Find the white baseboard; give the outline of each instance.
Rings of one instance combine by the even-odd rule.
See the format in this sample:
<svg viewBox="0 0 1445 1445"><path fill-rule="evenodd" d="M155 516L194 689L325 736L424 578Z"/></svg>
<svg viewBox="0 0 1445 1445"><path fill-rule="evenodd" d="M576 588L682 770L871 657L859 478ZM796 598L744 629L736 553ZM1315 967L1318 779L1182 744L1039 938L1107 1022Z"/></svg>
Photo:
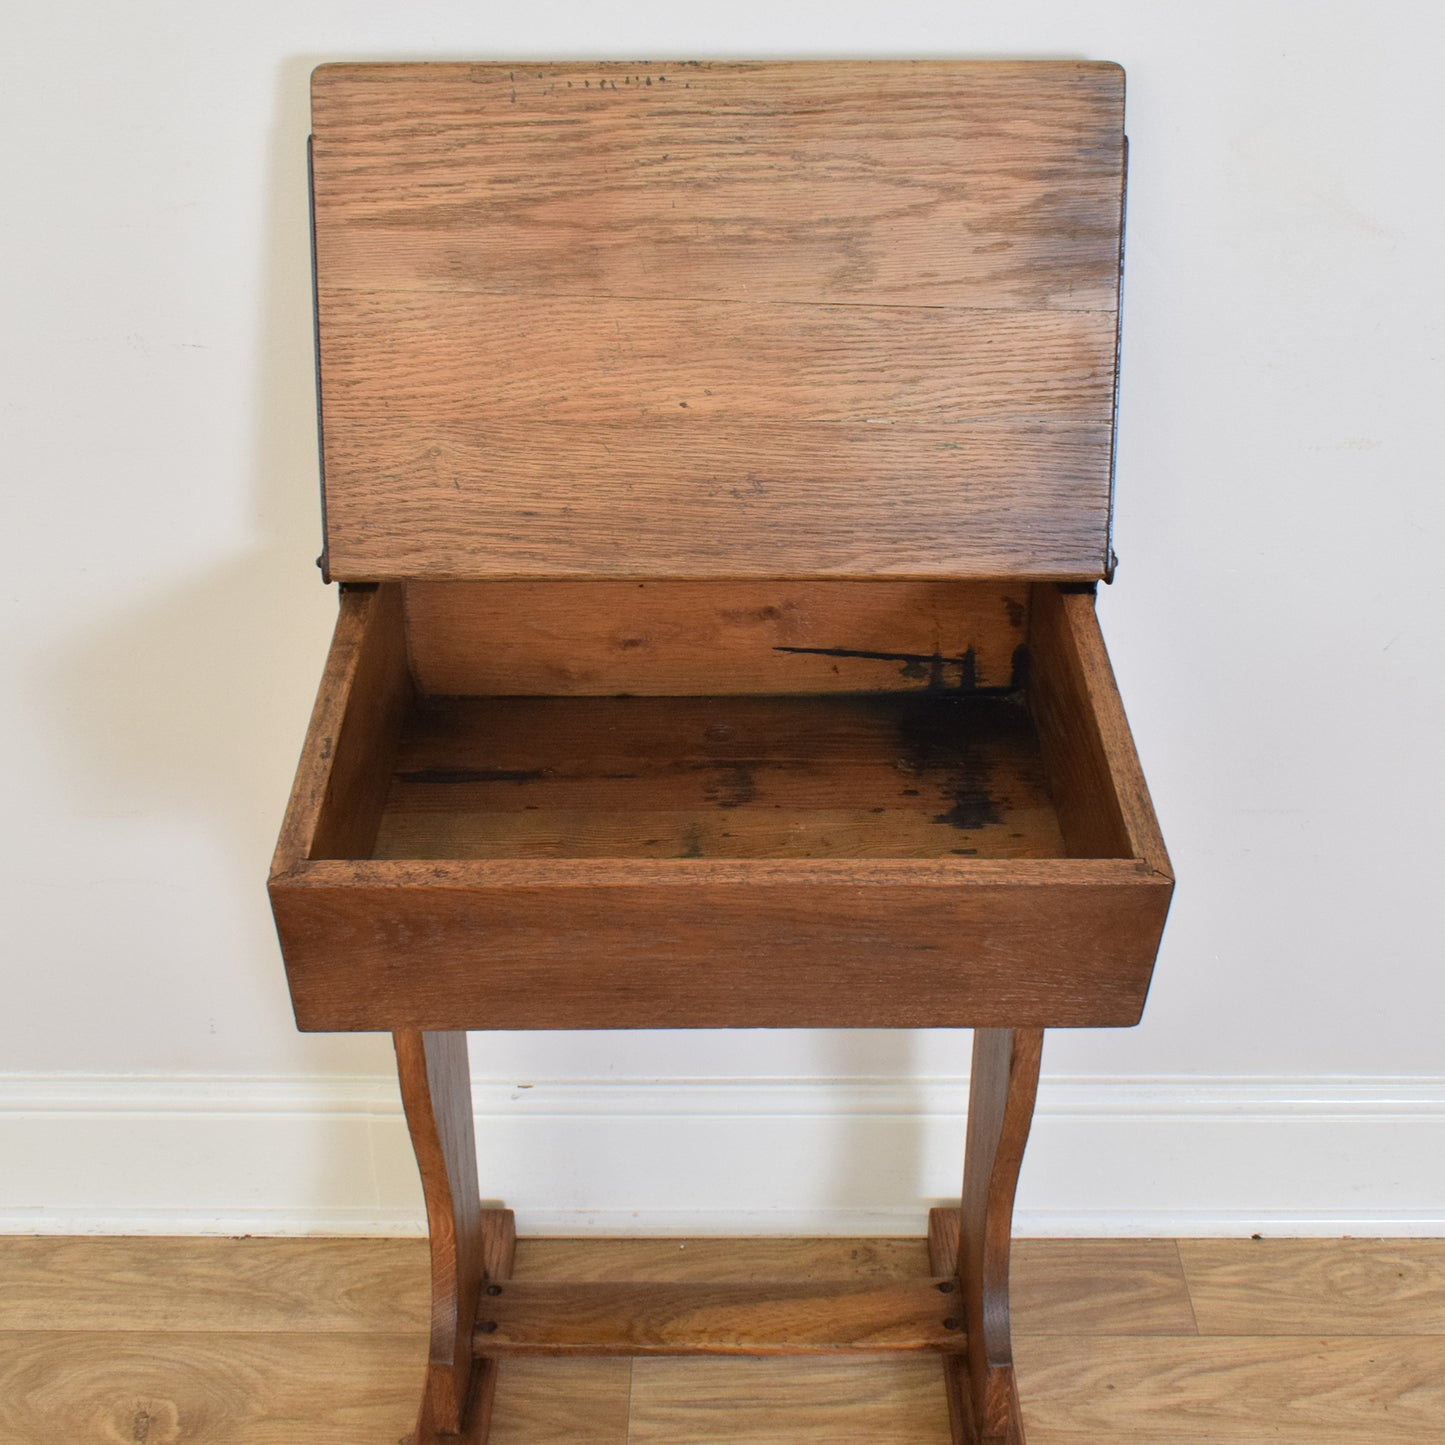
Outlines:
<svg viewBox="0 0 1445 1445"><path fill-rule="evenodd" d="M539 1081L527 1087L479 1079L474 1088L484 1193L516 1207L524 1232L617 1234L816 1233L910 1234L921 1232L926 1207L954 1196L963 1137L967 1080L936 1079ZM1053 1078L1044 1080L1015 1220L1020 1235L1445 1235L1445 1079ZM421 1200L394 1081L383 1078L224 1078L208 1077L0 1077L0 1233L417 1234L423 1230Z"/></svg>

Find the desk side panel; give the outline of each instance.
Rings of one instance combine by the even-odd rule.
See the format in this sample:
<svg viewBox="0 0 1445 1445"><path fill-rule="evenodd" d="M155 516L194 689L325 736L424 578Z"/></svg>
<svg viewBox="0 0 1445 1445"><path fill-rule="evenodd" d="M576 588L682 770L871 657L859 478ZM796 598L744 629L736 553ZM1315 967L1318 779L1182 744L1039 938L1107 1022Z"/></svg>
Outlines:
<svg viewBox="0 0 1445 1445"><path fill-rule="evenodd" d="M1092 594L1068 592L1053 584L1034 586L1030 624L1031 685L1030 706L1053 783L1053 795L1066 841L1076 857L1132 857L1144 860L1161 876L1171 877L1171 867L1100 629Z"/></svg>
<svg viewBox="0 0 1445 1445"><path fill-rule="evenodd" d="M389 766L413 692L408 668L400 586L388 584L342 591L338 616L273 861L273 874L285 872L309 857L367 856L374 840L389 777Z"/></svg>

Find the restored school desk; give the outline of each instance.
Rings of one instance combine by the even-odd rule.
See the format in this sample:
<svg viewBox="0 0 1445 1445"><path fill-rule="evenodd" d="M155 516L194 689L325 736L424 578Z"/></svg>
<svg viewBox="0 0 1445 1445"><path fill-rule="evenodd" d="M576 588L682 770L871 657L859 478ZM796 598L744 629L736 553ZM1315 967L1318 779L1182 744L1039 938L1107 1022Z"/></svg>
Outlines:
<svg viewBox="0 0 1445 1445"><path fill-rule="evenodd" d="M334 65L313 77L313 186L325 512L324 573L342 583L339 619L269 885L300 1028L392 1031L432 1232L433 1337L416 1442L485 1441L495 1372L516 1354L769 1353L928 1349L942 1353L957 1440L1022 1442L1007 1320L1011 1213L1047 1026L1130 1026L1140 1018L1173 883L1095 619L1093 587L1108 575L1124 150L1122 71L1104 63L886 63L751 65ZM904 1283L611 1284L511 1282L512 1214L480 1207L465 1030L862 1027L975 1029L962 1204L931 1213L932 1277Z"/></svg>

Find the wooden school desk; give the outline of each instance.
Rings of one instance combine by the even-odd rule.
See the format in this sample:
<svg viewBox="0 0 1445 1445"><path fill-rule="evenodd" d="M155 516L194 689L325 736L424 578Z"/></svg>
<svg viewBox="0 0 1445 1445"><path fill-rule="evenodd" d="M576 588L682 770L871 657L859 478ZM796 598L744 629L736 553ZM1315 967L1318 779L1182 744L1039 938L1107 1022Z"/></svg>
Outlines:
<svg viewBox="0 0 1445 1445"><path fill-rule="evenodd" d="M1008 1273L1013 1196L1033 1108L1045 1027L1132 1026L1142 1011L1173 882L1094 615L1094 585L1111 574L1112 456L1124 163L1122 72L1104 63L336 65L313 77L313 183L327 576L341 583L340 615L269 885L300 1028L392 1031L431 1229L434 1323L416 1445L485 1441L495 1374L511 1355L939 1351L959 1441L1023 1441L1009 1342ZM929 1220L933 1275L912 1282L514 1283L511 1212L480 1207L465 1029L974 1028L963 1198Z"/></svg>

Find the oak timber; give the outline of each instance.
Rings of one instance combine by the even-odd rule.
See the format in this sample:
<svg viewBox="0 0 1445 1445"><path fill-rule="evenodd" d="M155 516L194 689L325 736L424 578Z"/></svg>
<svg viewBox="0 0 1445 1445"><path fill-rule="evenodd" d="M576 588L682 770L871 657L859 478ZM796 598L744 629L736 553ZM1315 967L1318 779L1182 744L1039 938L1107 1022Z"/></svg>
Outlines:
<svg viewBox="0 0 1445 1445"><path fill-rule="evenodd" d="M310 862L272 880L272 897L302 1029L495 1028L1109 1026L1136 1023L1146 993L1172 884L1136 860L635 860Z"/></svg>
<svg viewBox="0 0 1445 1445"><path fill-rule="evenodd" d="M404 585L409 653L418 689L426 695L486 696L729 695L1013 687L1027 639L1029 586L994 582L789 579L751 582L645 581L408 582Z"/></svg>
<svg viewBox="0 0 1445 1445"><path fill-rule="evenodd" d="M394 750L413 692L408 672L399 587L343 591L335 631L318 692L276 852L274 867L283 869L298 857L365 856L372 848L387 789L385 762Z"/></svg>
<svg viewBox="0 0 1445 1445"><path fill-rule="evenodd" d="M1096 578L1107 570L1123 152L1121 71L1083 63L858 62L654 67L624 64L324 66L313 76L314 188L329 570L339 578L965 576Z"/></svg>
<svg viewBox="0 0 1445 1445"><path fill-rule="evenodd" d="M951 1260L959 1283L971 1345L967 1357L944 1362L956 1445L1023 1444L1021 1412L1013 1363L1010 1310L1010 1271L1014 1196L1032 1120L1040 1070L1043 1035L1039 1029L979 1029L974 1034L961 1207L953 1223L948 1210L931 1211L928 1239L935 1269Z"/></svg>
<svg viewBox="0 0 1445 1445"><path fill-rule="evenodd" d="M466 1037L459 1033L407 1031L394 1035L402 1097L426 1200L432 1267L431 1337L424 1394L413 1445L440 1445L441 1437L458 1435L466 1421L484 1441L495 1387L495 1367L474 1364L469 1340L479 1291L489 1281L510 1276L516 1235L510 1210L481 1210Z"/></svg>
<svg viewBox="0 0 1445 1445"><path fill-rule="evenodd" d="M664 698L435 699L418 706L406 723L373 856L383 859L554 858L1062 857L1065 851L1032 729L1021 702L948 691L788 697Z"/></svg>
<svg viewBox="0 0 1445 1445"><path fill-rule="evenodd" d="M728 1281L509 1282L487 1292L480 1303L473 1349L486 1359L517 1355L700 1354L766 1355L934 1349L961 1353L966 1346L960 1296L952 1277L899 1280Z"/></svg>
<svg viewBox="0 0 1445 1445"><path fill-rule="evenodd" d="M1072 857L1134 856L1145 860L1161 877L1170 875L1170 865L1099 628L1093 597L1040 586L1035 589L1030 631L1031 681L1028 700L1052 780L1052 794Z"/></svg>
<svg viewBox="0 0 1445 1445"><path fill-rule="evenodd" d="M304 841L376 833L370 793L364 825L314 830L315 797L341 798L328 745L360 676L405 677L390 624L376 636L388 661L369 667L355 660L360 615L395 619L394 587L348 596L330 688L317 715L271 887L298 1016L305 1028L837 1026L1101 1026L1134 1023L1142 1005L1172 884L1094 619L1092 598L1039 587L1027 613L1037 655L1026 682L1048 778L1036 771L1030 731L982 734L969 717L1023 717L1006 698L975 697L946 671L902 703L877 694L776 698L572 698L412 702L399 741L390 728L376 736L367 776L388 782L375 851L411 857L327 857ZM955 721L920 733L900 753L895 725L876 726L896 706ZM1065 848L1112 857L1058 857Z"/></svg>
<svg viewBox="0 0 1445 1445"><path fill-rule="evenodd" d="M317 147L318 224L331 248L318 253L318 268L338 287L401 276L414 287L514 294L561 292L583 280L599 295L792 301L857 301L993 309L1110 309L1115 296L1123 75L1116 65L1083 62L703 63L676 67L614 63L327 64L313 74L312 111ZM377 243L395 232L404 239L391 249Z"/></svg>

